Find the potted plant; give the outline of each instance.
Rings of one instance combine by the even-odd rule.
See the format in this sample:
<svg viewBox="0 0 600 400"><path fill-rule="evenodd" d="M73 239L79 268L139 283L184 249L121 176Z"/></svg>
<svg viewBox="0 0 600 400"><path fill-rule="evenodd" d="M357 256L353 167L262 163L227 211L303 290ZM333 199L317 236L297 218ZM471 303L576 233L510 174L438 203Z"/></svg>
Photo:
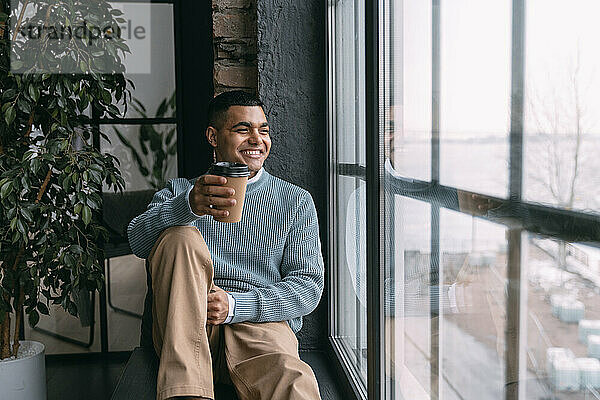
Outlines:
<svg viewBox="0 0 600 400"><path fill-rule="evenodd" d="M45 375L43 363L43 345L19 341L22 314L33 327L38 323L41 314L49 314L49 305L58 304L75 317L78 312L72 296L81 290L97 290L103 286L102 242L107 230L101 224L102 190L103 183L113 190L123 190L124 182L115 164L118 160L110 154L102 154L92 144L94 136L107 138L93 122L91 117L121 116L113 102L127 102L130 82L124 78L121 58L128 49L123 40L116 36L108 40L94 40L92 33L98 27L114 27L121 22L120 11L112 9L109 3L102 1L83 3L70 0L60 2L38 1L24 13L28 0L0 0L0 355L0 398L27 399L45 398ZM44 29L36 44L18 36L27 26L83 26L80 32L89 33L86 37L53 41L52 30ZM27 367L38 368L38 372L26 372Z"/></svg>

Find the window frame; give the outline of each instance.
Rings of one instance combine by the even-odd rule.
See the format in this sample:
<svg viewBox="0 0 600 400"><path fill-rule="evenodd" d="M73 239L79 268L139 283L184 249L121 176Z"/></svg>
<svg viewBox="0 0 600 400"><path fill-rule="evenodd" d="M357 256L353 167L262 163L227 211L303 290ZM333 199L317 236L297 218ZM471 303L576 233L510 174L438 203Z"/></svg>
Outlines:
<svg viewBox="0 0 600 400"><path fill-rule="evenodd" d="M328 240L330 273L329 278L329 320L328 329L330 352L354 399L381 399L385 391L383 327L383 288L382 271L375 266L384 265L383 242L384 223L382 213L385 195L383 188L383 135L380 130L382 115L380 111L385 79L384 47L386 38L382 33L387 0L365 1L366 134L366 165L339 163L337 159L335 45L335 16L338 0L329 0L326 7L327 65L327 145L328 225L330 234ZM508 287L505 366L506 399L525 399L524 385L518 385L526 372L526 366L522 366L524 347L524 322L520 317L526 309L526 299L521 295L523 244L523 237L529 233L570 242L585 242L597 246L600 241L600 215L523 201L522 195L523 169L523 138L525 46L525 0L512 0L511 50L511 110L509 140L509 197L504 199L476 192L468 192L499 203L510 213L499 218L489 214L477 217L506 226L508 234L508 256L507 275ZM337 176L353 177L365 180L367 185L367 347L368 378L366 392L361 387L341 343L334 337L338 295L337 286L338 257L336 251L338 241L337 222ZM440 184L440 100L440 0L432 0L432 69L431 182L415 180L407 186L418 189L426 185L433 189L427 194L399 192L399 187L393 193L427 202L431 207L431 250L430 281L439 283L439 221L440 207L472 215L445 201L456 188ZM431 393L440 393L440 356L438 343L431 340ZM440 331L439 319L431 317L431 331L432 339ZM437 315L437 298L432 297L430 313L432 317Z"/></svg>

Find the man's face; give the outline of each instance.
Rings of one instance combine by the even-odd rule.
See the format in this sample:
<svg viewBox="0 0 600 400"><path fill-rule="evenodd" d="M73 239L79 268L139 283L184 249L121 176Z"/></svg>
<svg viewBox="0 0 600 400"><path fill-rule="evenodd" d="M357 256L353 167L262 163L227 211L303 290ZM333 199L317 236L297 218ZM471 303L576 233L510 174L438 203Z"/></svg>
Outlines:
<svg viewBox="0 0 600 400"><path fill-rule="evenodd" d="M221 127L208 127L206 134L208 140L215 149L217 161L239 162L248 165L252 178L262 166L270 151L271 141L269 134L269 127L262 106L231 106L227 111Z"/></svg>

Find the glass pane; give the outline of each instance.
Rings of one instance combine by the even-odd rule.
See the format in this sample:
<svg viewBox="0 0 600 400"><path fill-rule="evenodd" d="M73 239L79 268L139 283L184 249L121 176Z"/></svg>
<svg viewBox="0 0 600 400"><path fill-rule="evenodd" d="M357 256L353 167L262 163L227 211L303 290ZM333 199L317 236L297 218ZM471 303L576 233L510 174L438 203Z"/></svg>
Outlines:
<svg viewBox="0 0 600 400"><path fill-rule="evenodd" d="M431 173L431 52L423 50L431 48L431 3L417 0L389 0L386 33L389 37L384 55L386 68L389 73L389 79L385 89L390 104L385 104L386 119L384 122L386 146L389 150L388 158L396 173L402 176L425 180L430 180Z"/></svg>
<svg viewBox="0 0 600 400"><path fill-rule="evenodd" d="M505 343L506 313L507 259L506 229L502 226L447 209L440 209L440 282L439 286L440 322L440 357L441 361L439 383L442 398L463 399L501 399L505 397Z"/></svg>
<svg viewBox="0 0 600 400"><path fill-rule="evenodd" d="M110 138L110 143L102 138L101 143L101 150L117 157L120 162L119 168L126 184L125 191L137 191L150 189L159 190L163 188L168 180L177 177L177 140L176 125L166 124L159 124L155 125L102 125L101 130ZM104 191L109 191L105 184Z"/></svg>
<svg viewBox="0 0 600 400"><path fill-rule="evenodd" d="M335 299L336 315L333 332L333 336L338 339L351 362L350 368L354 373L360 386L365 390L367 373L366 308L366 211L365 181L359 178L337 175L334 181L336 194L335 204L337 241L335 247L337 262L335 274L338 297ZM335 48L335 112L334 114L336 163L341 164L365 165L365 127L364 12L364 0L342 0L336 3L334 44Z"/></svg>
<svg viewBox="0 0 600 400"><path fill-rule="evenodd" d="M528 200L560 207L598 212L600 207L600 178L597 172L600 167L600 160L597 156L600 146L600 120L597 116L597 107L600 102L600 79L598 72L600 65L600 54L597 50L597 38L600 34L600 27L596 17L600 9L598 2L591 0L580 0L569 2L569 8L561 1L532 0L527 2L526 13L526 68L524 158L524 197ZM562 29L556 29L558 22Z"/></svg>
<svg viewBox="0 0 600 400"><path fill-rule="evenodd" d="M600 249L586 245L542 238L530 233L526 243L527 255L524 267L527 286L527 378L526 386L528 398L579 399L595 399L593 392L600 387L600 288Z"/></svg>
<svg viewBox="0 0 600 400"><path fill-rule="evenodd" d="M337 138L337 157L339 162L365 165L365 98L364 41L364 0L341 0L336 7L336 23L335 44L336 60L335 64L336 84L335 88L336 94L335 117L336 131L340 133Z"/></svg>
<svg viewBox="0 0 600 400"><path fill-rule="evenodd" d="M440 180L442 184L506 198L508 191L508 135L510 123L511 41L511 0L457 0L441 3L440 126Z"/></svg>
<svg viewBox="0 0 600 400"><path fill-rule="evenodd" d="M431 306L430 301L431 291L430 274L431 252L430 240L431 222L430 204L394 194L389 190L386 196L386 220L388 224L385 231L386 259L384 294L385 302L385 337L386 351L384 356L386 376L386 399L409 399L430 398L431 362Z"/></svg>
<svg viewBox="0 0 600 400"><path fill-rule="evenodd" d="M174 99L175 89L175 61L173 10L173 4L147 4L143 7L150 10L150 23L149 32L145 32L147 41L149 38L149 48L151 61L149 73L138 73L126 74L126 77L134 82L135 88L132 92L132 99L137 99L139 103L135 101L128 108L126 117L136 118L145 117L175 117L175 103ZM167 104L167 108L159 107L164 100ZM122 112L124 108L120 103L119 107ZM129 33L125 27L124 34ZM171 99L173 104L168 104ZM134 37L129 41L135 41Z"/></svg>
<svg viewBox="0 0 600 400"><path fill-rule="evenodd" d="M337 323L336 336L342 340L350 352L355 367L361 374L362 380L366 382L366 287L366 183L358 178L339 176L337 181L338 237L337 294Z"/></svg>

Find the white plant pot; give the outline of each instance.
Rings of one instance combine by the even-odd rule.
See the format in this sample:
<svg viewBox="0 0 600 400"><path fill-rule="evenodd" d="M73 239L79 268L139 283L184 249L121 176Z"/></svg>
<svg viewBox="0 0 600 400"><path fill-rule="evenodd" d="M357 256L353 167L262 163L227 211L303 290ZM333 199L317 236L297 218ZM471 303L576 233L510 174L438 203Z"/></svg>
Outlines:
<svg viewBox="0 0 600 400"><path fill-rule="evenodd" d="M0 360L0 400L47 400L45 365L45 348L43 344L35 341L24 340L20 342L19 354L26 354L21 358Z"/></svg>

